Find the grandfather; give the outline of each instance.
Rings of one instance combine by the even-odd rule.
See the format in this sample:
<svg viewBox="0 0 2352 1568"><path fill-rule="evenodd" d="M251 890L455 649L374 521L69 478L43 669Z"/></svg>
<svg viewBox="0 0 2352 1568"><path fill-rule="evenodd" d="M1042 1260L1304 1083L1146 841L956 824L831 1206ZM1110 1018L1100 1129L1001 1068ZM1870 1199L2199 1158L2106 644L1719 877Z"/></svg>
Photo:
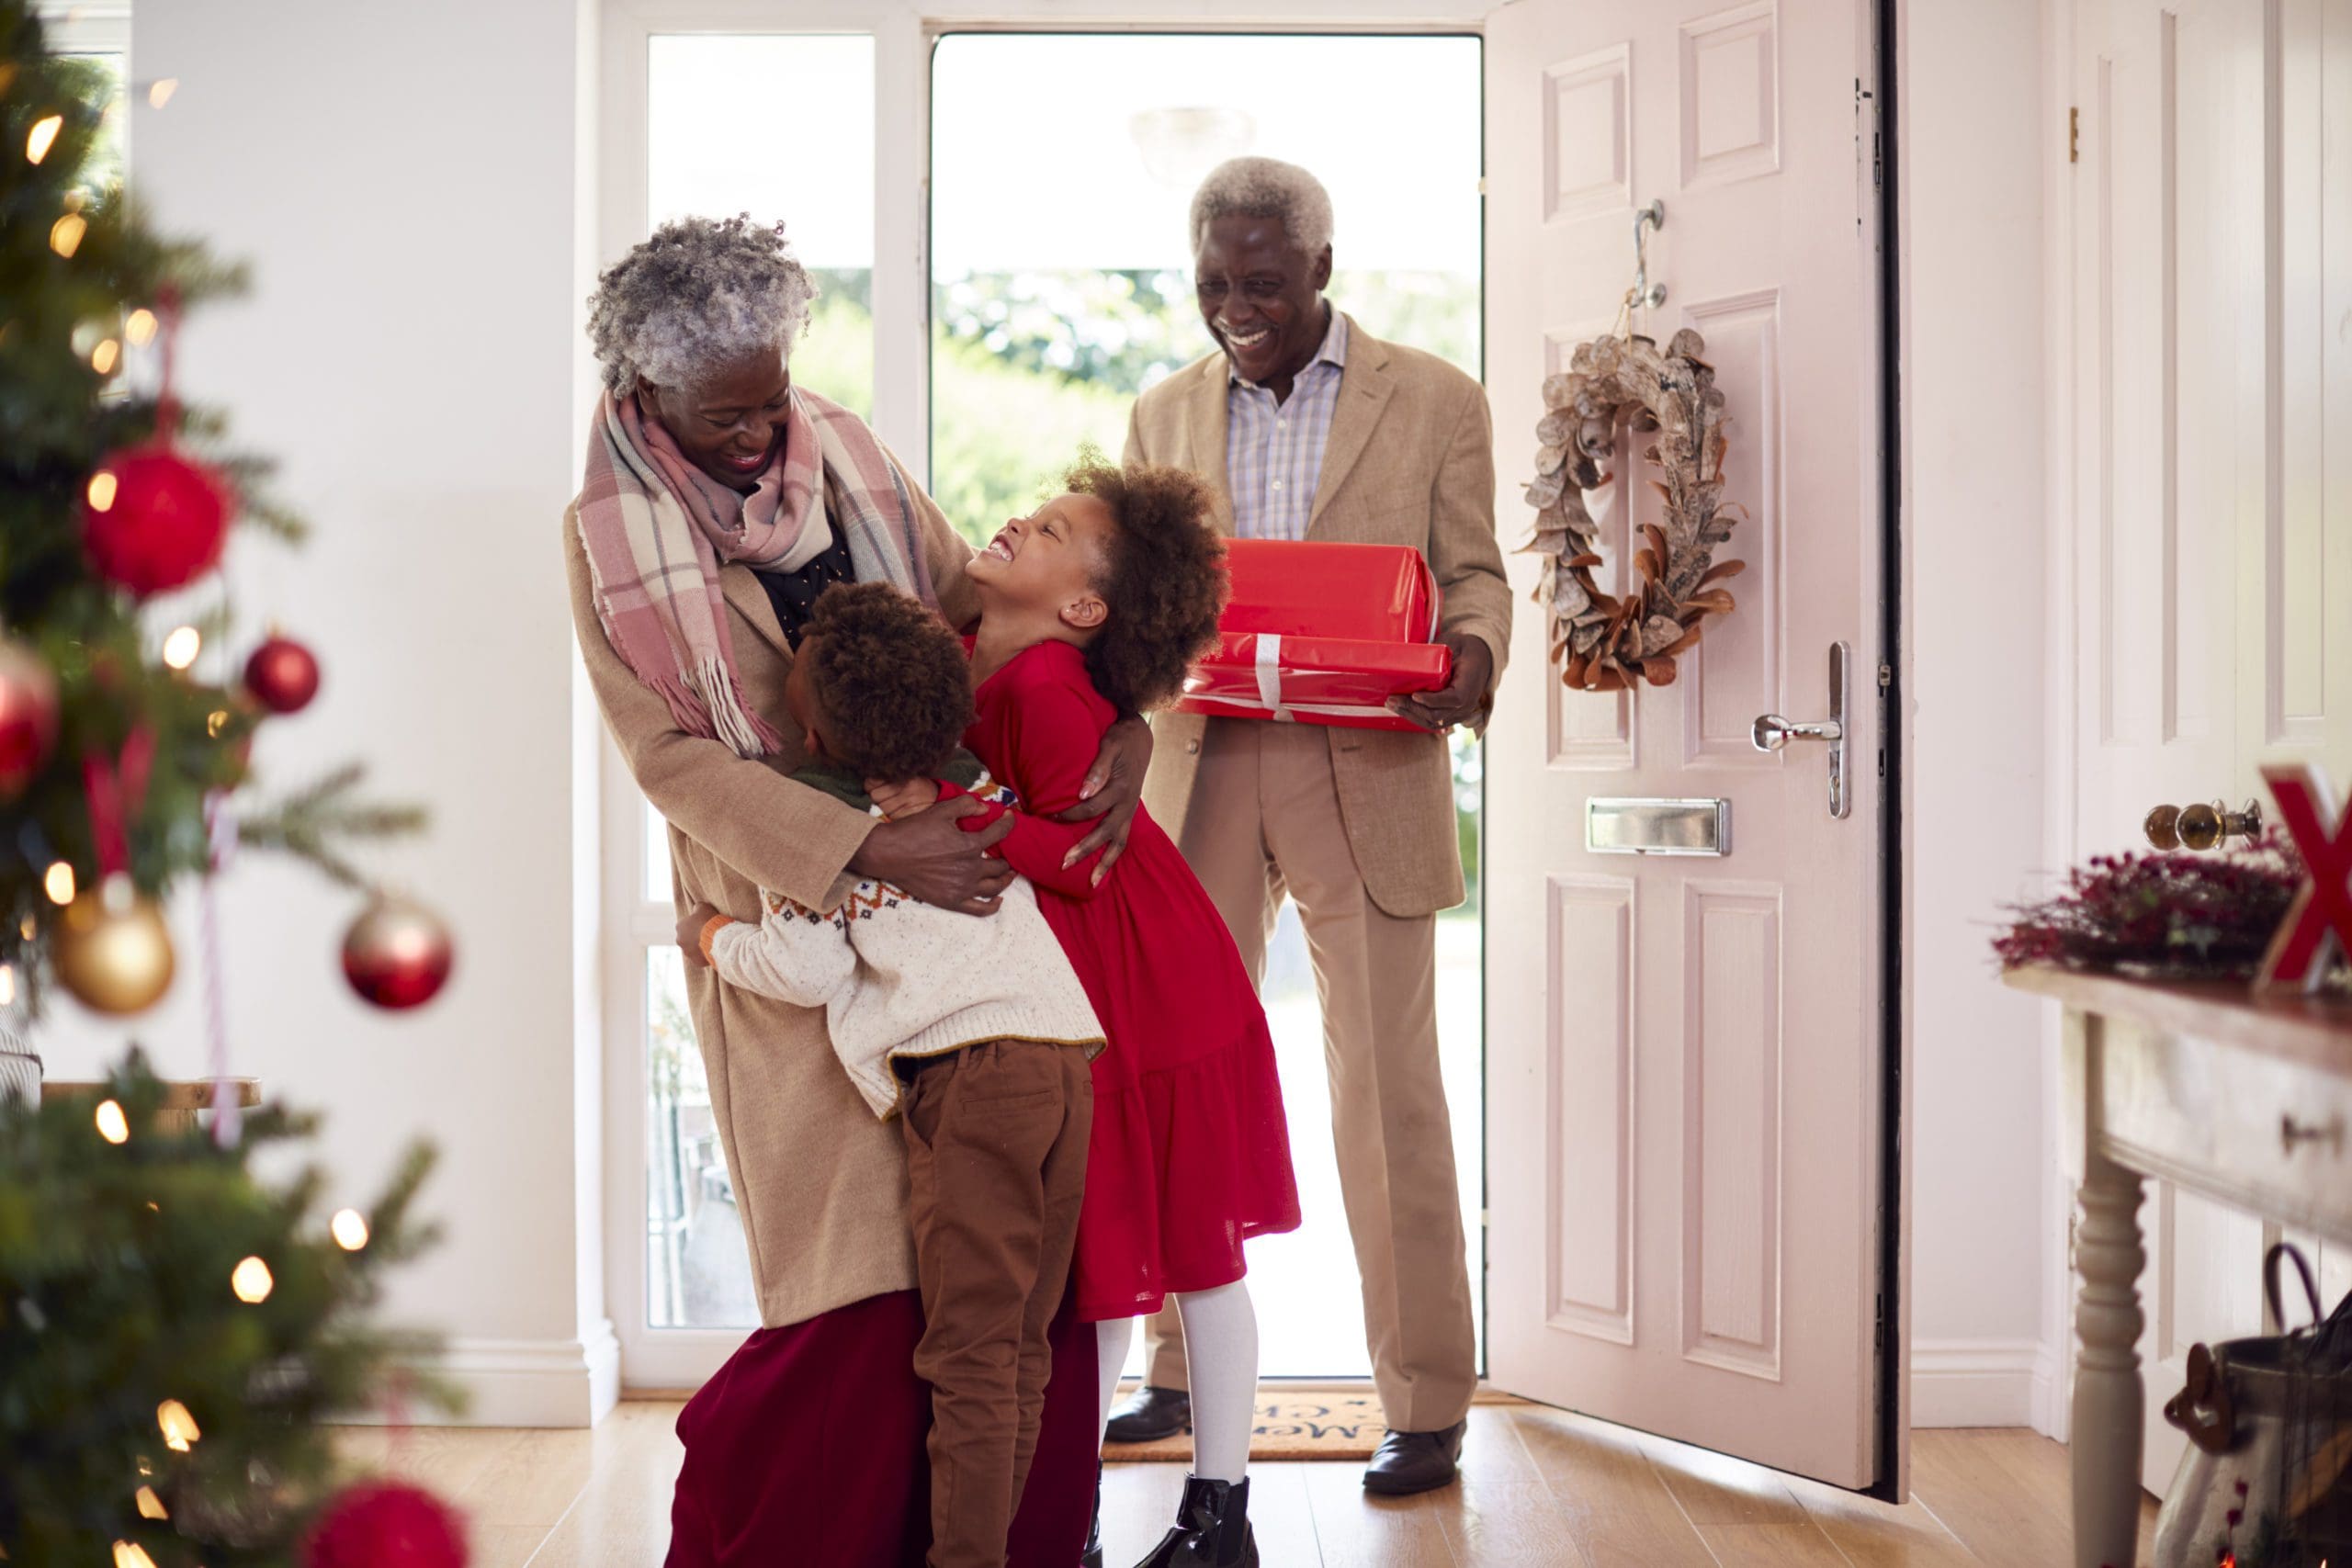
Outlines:
<svg viewBox="0 0 2352 1568"><path fill-rule="evenodd" d="M1145 796L1217 903L1246 961L1261 975L1267 937L1284 895L1298 903L1321 993L1339 1169L1358 1262L1374 1380L1391 1431L1363 1476L1367 1490L1404 1495L1454 1480L1476 1372L1472 1313L1450 1122L1440 1069L1435 1004L1435 913L1464 899L1446 729L1484 723L1509 644L1510 594L1495 537L1491 418L1479 384L1432 355L1378 340L1322 299L1333 267L1331 202L1306 170L1268 158L1237 158L1210 173L1190 208L1199 306L1218 349L1142 394L1132 413L1126 457L1190 468L1220 492L1220 524L1238 537L1408 544L1425 556L1444 594L1440 639L1453 650L1453 674L1445 689L1391 704L1425 732L1390 732L1170 714L1159 717ZM1129 1439L1176 1428L1188 1415L1181 1325L1167 1313L1153 1324L1146 1389L1119 1412L1112 1435Z"/></svg>

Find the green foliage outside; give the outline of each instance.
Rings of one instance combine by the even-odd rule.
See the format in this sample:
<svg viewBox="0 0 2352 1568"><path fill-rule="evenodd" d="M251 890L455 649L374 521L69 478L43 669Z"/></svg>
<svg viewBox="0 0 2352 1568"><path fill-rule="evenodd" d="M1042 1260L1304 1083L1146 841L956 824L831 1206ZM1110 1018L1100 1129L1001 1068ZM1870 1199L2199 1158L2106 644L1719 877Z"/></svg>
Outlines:
<svg viewBox="0 0 2352 1568"><path fill-rule="evenodd" d="M37 1109L0 1096L0 1557L17 1568L75 1568L130 1561L114 1543L131 1542L158 1568L293 1568L303 1535L339 1479L322 1421L374 1404L395 1359L413 1362L434 1349L430 1338L383 1332L368 1324L384 1273L434 1239L407 1217L431 1161L424 1146L412 1148L367 1214L368 1240L355 1251L331 1238L317 1213L324 1179L312 1168L284 1182L258 1179L248 1161L311 1140L316 1120L272 1107L246 1115L242 1142L224 1150L205 1131L161 1131L154 1118L164 1090L135 1051L113 1078L126 1141L103 1136L90 1100L51 1097ZM241 1301L231 1282L242 1261L260 1258L271 1286L259 1303ZM406 1390L409 1406L453 1407L442 1385L416 1380ZM175 1401L198 1434L175 1448L166 1438Z"/></svg>

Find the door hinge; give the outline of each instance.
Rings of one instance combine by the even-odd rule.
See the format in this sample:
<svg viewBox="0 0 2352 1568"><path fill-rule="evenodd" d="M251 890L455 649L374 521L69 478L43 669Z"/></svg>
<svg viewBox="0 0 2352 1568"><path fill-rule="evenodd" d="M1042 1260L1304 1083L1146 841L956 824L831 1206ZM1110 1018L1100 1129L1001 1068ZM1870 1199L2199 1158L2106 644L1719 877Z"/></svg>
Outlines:
<svg viewBox="0 0 2352 1568"><path fill-rule="evenodd" d="M1490 1210L1482 1209L1478 1215L1478 1222L1481 1228L1490 1228L1491 1223Z"/></svg>
<svg viewBox="0 0 2352 1568"><path fill-rule="evenodd" d="M1873 93L1857 78L1855 82L1855 99L1858 119L1866 113L1869 120L1869 142L1871 185L1874 190L1883 188L1883 165L1878 118ZM1858 124L1856 140L1858 160L1861 151L1861 132Z"/></svg>
<svg viewBox="0 0 2352 1568"><path fill-rule="evenodd" d="M2070 106L2068 113L2068 160L2070 164L2079 163L2080 107Z"/></svg>
<svg viewBox="0 0 2352 1568"><path fill-rule="evenodd" d="M1877 667L1877 688L1882 696L1887 694L1891 689L1893 671L1890 662L1882 660Z"/></svg>

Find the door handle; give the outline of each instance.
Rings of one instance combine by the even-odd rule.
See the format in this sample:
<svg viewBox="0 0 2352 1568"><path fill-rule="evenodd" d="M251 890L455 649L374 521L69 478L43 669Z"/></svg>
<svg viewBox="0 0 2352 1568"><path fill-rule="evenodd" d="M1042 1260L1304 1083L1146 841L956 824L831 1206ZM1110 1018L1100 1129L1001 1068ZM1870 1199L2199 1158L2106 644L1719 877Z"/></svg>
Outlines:
<svg viewBox="0 0 2352 1568"><path fill-rule="evenodd" d="M2166 852L2182 849L2199 852L2214 849L2232 837L2253 838L2260 836L2264 826L2259 801L2250 799L2243 809L2233 813L2221 801L2178 807L2166 804L2154 807L2143 820L2143 832L2152 848Z"/></svg>
<svg viewBox="0 0 2352 1568"><path fill-rule="evenodd" d="M1750 737L1757 750L1769 753L1782 750L1791 740L1821 740L1828 744L1829 816L1843 820L1850 812L1850 793L1848 787L1846 720L1849 700L1850 649L1849 643L1837 641L1829 649L1829 717L1819 722L1792 722L1772 713L1755 719Z"/></svg>

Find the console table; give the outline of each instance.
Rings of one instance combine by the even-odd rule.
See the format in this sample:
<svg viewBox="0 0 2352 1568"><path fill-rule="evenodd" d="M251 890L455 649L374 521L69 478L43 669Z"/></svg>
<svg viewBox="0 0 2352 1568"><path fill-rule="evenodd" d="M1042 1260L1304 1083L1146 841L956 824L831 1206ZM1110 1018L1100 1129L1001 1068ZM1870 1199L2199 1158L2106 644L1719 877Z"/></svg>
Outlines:
<svg viewBox="0 0 2352 1568"><path fill-rule="evenodd" d="M2143 1322L2137 1284L2143 1259L2138 1215L2144 1177L2158 1177L2245 1212L2352 1245L2352 1002L2292 996L2256 999L2243 982L2160 983L2030 966L2007 975L2009 986L2059 1000L2065 1006L2063 1145L2078 1185L2081 1214L2074 1248L2078 1295L2072 1438L2075 1568L2131 1568L2136 1546L2144 1397L2137 1346Z"/></svg>

